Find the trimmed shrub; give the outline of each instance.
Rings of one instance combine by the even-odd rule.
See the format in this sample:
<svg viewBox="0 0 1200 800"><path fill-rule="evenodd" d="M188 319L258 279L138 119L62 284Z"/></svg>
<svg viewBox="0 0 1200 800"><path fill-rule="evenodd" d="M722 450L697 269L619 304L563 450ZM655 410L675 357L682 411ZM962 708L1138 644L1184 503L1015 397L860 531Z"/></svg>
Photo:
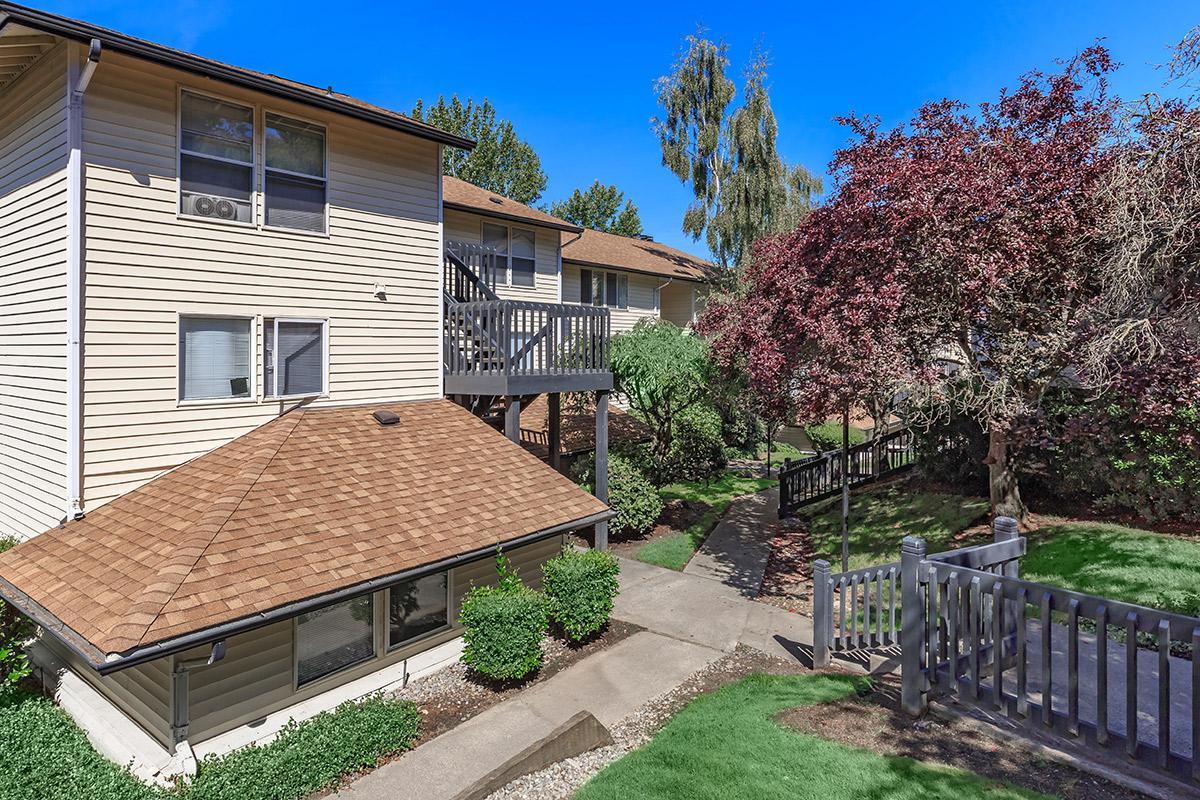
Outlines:
<svg viewBox="0 0 1200 800"><path fill-rule="evenodd" d="M16 685L32 672L23 646L33 633L32 622L0 599L0 694ZM0 553L10 549L17 544L18 540L12 537L0 537Z"/></svg>
<svg viewBox="0 0 1200 800"><path fill-rule="evenodd" d="M842 425L838 423L827 423L806 426L805 431L815 450L822 453L834 450L840 450L842 446ZM866 439L864 432L857 428L851 426L849 430L849 442L851 446L864 443Z"/></svg>
<svg viewBox="0 0 1200 800"><path fill-rule="evenodd" d="M358 770L374 767L381 758L410 748L419 733L420 715L414 703L374 695L360 702L348 702L303 722L289 722L278 737L265 745L245 747L222 757L210 757L201 763L196 777L182 794L188 800L278 800L305 797L312 793L335 785L342 776Z"/></svg>
<svg viewBox="0 0 1200 800"><path fill-rule="evenodd" d="M727 463L720 415L713 409L705 407L692 407L678 418L668 458L668 464L664 472L674 481L696 481L707 482L723 473Z"/></svg>
<svg viewBox="0 0 1200 800"><path fill-rule="evenodd" d="M649 531L663 511L663 502L656 489L643 473L634 467L632 463L620 455L609 454L609 506L618 514L611 524L613 532L641 535ZM591 492L594 482L594 459L576 461L575 470L575 480Z"/></svg>
<svg viewBox="0 0 1200 800"><path fill-rule="evenodd" d="M550 614L570 639L580 641L597 632L606 624L613 608L613 600L618 591L619 562L609 553L595 550L579 551L566 546L559 556L546 562L543 567L543 589L548 599Z"/></svg>
<svg viewBox="0 0 1200 800"><path fill-rule="evenodd" d="M543 595L525 586L509 560L498 547L496 559L498 578L497 586L478 586L471 589L464 600L459 620L464 629L464 649L461 661L481 675L498 681L519 680L540 668L542 658L541 643L549 626L547 602Z"/></svg>

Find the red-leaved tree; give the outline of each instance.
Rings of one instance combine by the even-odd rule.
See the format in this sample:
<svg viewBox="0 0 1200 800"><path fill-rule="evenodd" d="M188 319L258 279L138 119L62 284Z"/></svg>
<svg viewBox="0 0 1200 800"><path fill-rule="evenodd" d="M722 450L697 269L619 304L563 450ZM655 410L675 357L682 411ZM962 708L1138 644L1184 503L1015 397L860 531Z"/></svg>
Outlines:
<svg viewBox="0 0 1200 800"><path fill-rule="evenodd" d="M832 165L836 181L833 195L793 233L758 243L736 294L713 301L701 327L714 335L714 355L723 366L748 370L751 385L775 394L785 386L798 395L801 410L815 417L850 403L865 403L874 394L907 390L924 408L955 409L975 415L989 432L989 483L994 512L1022 517L1026 514L1010 455L1012 426L1036 410L1050 385L1071 378L1074 356L1092 331L1091 318L1098 299L1099 186L1111 162L1106 145L1113 127L1113 105L1106 93L1106 75L1114 68L1107 51L1095 45L1050 74L1032 72L1022 77L1016 89L969 113L965 105L947 100L924 105L908 125L884 132L873 120L846 118L857 142L837 154Z"/></svg>

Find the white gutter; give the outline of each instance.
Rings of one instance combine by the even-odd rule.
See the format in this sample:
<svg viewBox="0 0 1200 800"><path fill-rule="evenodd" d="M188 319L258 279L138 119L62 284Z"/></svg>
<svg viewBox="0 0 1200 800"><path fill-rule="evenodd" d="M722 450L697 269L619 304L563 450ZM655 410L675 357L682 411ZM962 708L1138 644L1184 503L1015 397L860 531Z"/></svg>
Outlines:
<svg viewBox="0 0 1200 800"><path fill-rule="evenodd" d="M68 235L66 289L67 318L66 479L66 519L83 517L82 482L82 290L84 265L83 242L83 184L82 129L83 98L100 60L102 45L98 39L92 39L86 60L81 67L77 56L81 47L75 43L68 44L67 87L68 116L67 215Z"/></svg>

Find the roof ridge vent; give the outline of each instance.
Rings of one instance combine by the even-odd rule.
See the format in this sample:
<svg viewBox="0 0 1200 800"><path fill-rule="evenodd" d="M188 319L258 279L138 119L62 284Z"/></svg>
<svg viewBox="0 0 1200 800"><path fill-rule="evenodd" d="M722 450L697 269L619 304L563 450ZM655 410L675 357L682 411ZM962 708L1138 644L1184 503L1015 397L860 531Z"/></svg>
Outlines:
<svg viewBox="0 0 1200 800"><path fill-rule="evenodd" d="M372 415L377 422L382 426L389 426L398 423L400 418L397 414L388 410L382 409L374 411Z"/></svg>

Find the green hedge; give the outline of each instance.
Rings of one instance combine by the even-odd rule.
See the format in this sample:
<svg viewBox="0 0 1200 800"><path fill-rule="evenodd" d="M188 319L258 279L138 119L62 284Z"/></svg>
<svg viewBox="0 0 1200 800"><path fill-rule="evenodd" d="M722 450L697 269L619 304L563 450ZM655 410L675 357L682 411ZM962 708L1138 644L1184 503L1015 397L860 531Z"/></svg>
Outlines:
<svg viewBox="0 0 1200 800"><path fill-rule="evenodd" d="M834 450L840 450L842 446L842 425L838 423L823 423L818 425L810 425L806 427L805 431L815 450L822 453ZM861 444L866 441L865 433L860 429L850 426L849 431L849 442L851 446Z"/></svg>
<svg viewBox="0 0 1200 800"><path fill-rule="evenodd" d="M420 715L414 703L376 695L359 702L348 702L301 723L290 723L277 738L265 745L247 747L221 757L206 759L200 766L197 776L183 794L186 800L275 800L304 797L316 791L336 785L342 776L375 766L382 758L410 748L419 733Z"/></svg>
<svg viewBox="0 0 1200 800"><path fill-rule="evenodd" d="M17 685L31 670L23 648L26 641L32 636L33 630L32 622L0 599L0 692ZM7 536L0 536L0 554L18 544L18 539Z"/></svg>
<svg viewBox="0 0 1200 800"><path fill-rule="evenodd" d="M662 472L671 481L709 481L723 474L728 462L725 452L721 416L714 410L703 405L688 410L678 417L666 467Z"/></svg>
<svg viewBox="0 0 1200 800"><path fill-rule="evenodd" d="M610 527L614 533L644 534L651 529L663 511L663 503L658 491L642 472L628 458L614 453L609 456L609 505L617 514ZM592 491L594 476L594 459L577 461L574 472L576 480L588 490Z"/></svg>
<svg viewBox="0 0 1200 800"><path fill-rule="evenodd" d="M546 562L543 567L543 589L548 599L551 615L571 640L580 641L602 629L608 620L613 608L613 600L618 592L619 563L610 553L593 550L579 551L567 546L559 556Z"/></svg>
<svg viewBox="0 0 1200 800"><path fill-rule="evenodd" d="M171 791L142 783L127 770L98 755L76 724L49 699L19 689L0 694L0 800L49 800L53 798L86 798L90 800L294 800L335 785L347 774L375 766L384 757L410 748L419 731L420 715L414 704L377 695L356 703L350 702L300 723L290 723L271 743L243 748L222 757L205 759L193 781Z"/></svg>
<svg viewBox="0 0 1200 800"><path fill-rule="evenodd" d="M489 678L502 681L520 679L539 669L542 660L541 643L548 629L547 603L542 595L525 587L510 590L484 586L473 588L464 599L459 623L464 627L464 649L461 660L478 673Z"/></svg>

